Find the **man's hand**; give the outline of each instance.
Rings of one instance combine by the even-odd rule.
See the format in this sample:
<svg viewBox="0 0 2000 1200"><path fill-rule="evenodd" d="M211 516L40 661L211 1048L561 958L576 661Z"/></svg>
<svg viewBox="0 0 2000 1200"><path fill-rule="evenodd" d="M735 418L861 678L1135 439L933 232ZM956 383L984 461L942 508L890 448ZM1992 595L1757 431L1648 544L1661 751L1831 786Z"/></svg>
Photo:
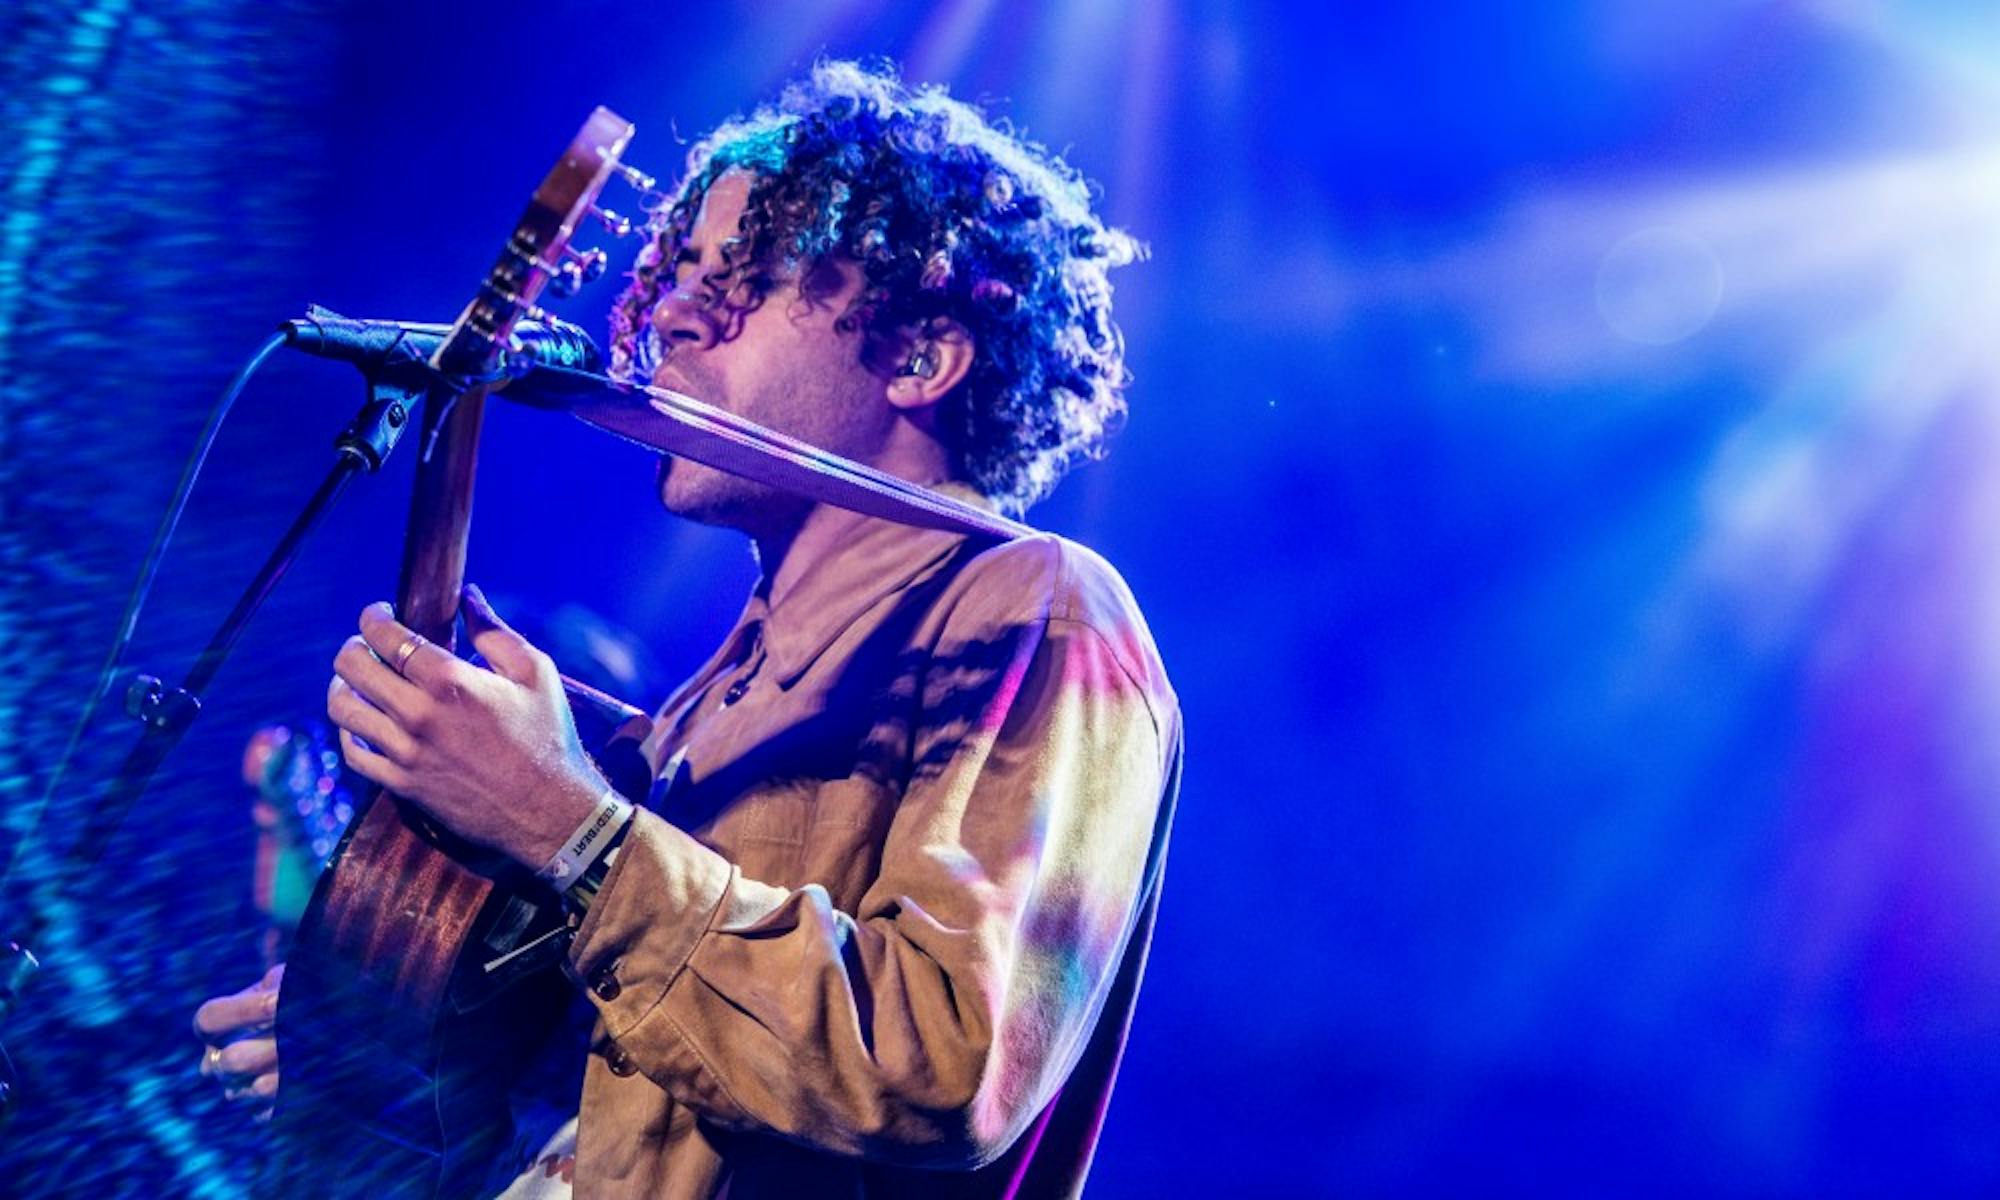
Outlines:
<svg viewBox="0 0 2000 1200"><path fill-rule="evenodd" d="M335 658L326 711L340 732L345 760L354 770L416 804L458 835L505 854L533 870L543 867L591 811L607 785L579 743L556 668L548 657L499 620L477 589L468 585L461 596L473 644L492 669L483 670L426 641L395 620L386 602L368 606L360 616L360 636L350 638Z"/></svg>
<svg viewBox="0 0 2000 1200"><path fill-rule="evenodd" d="M273 966L257 984L231 995L208 1000L197 1009L194 1019L194 1031L206 1044L198 1072L222 1083L227 1099L250 1105L260 1121L269 1117L279 1084L278 1063L274 1026L284 965Z"/></svg>

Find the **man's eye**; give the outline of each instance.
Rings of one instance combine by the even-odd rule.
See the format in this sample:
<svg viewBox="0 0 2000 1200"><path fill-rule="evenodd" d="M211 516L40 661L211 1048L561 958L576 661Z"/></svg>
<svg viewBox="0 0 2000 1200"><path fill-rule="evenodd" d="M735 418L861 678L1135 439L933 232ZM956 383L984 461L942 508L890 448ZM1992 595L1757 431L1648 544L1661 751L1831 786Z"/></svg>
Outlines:
<svg viewBox="0 0 2000 1200"><path fill-rule="evenodd" d="M768 272L741 269L717 280L718 290L726 304L739 308L752 308L758 306L768 296L775 286L776 281Z"/></svg>

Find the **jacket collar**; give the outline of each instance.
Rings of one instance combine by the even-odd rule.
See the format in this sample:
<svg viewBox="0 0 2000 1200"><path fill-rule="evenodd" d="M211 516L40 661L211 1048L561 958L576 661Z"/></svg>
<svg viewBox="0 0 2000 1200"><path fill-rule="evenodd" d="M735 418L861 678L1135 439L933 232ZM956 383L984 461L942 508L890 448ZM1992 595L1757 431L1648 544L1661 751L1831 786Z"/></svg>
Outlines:
<svg viewBox="0 0 2000 1200"><path fill-rule="evenodd" d="M826 551L803 563L784 562L759 581L741 623L761 619L768 665L779 684L787 689L863 614L928 574L965 543L964 534L903 525L884 519L828 508L821 517L833 525ZM983 508L993 508L987 499L963 484L945 483L935 489Z"/></svg>

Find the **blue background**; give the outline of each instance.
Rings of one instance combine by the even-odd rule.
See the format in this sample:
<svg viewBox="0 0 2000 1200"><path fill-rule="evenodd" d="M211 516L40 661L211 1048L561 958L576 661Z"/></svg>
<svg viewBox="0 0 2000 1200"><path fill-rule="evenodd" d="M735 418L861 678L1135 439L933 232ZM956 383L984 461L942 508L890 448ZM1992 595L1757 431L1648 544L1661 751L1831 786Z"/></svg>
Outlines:
<svg viewBox="0 0 2000 1200"><path fill-rule="evenodd" d="M145 545L213 396L272 324L316 301L351 315L446 320L466 301L539 175L594 103L638 123L631 159L671 178L689 137L761 98L817 55L883 54L1009 117L1103 184L1105 211L1154 250L1116 280L1134 371L1131 420L1108 462L1079 470L1033 517L1117 562L1146 608L1185 706L1191 752L1154 959L1091 1187L1092 1195L1886 1195L1990 1193L2000 1181L2000 742L1999 410L2000 22L1989 5L1846 0L1303 6L1246 0L648 5L329 3L98 3L14 16L3 90L12 155L0 279L8 560L0 758L10 842L31 822ZM333 653L362 605L393 590L408 452L337 511L220 680L204 720L91 880L68 880L31 1008L5 1031L31 1101L0 1153L23 1194L241 1193L241 1125L194 1076L185 1020L197 999L254 979L247 809L233 757L256 722L315 710ZM489 416L470 574L490 591L542 606L581 600L641 635L670 676L692 668L726 628L754 574L741 540L658 512L646 456L557 417L501 406ZM344 367L287 358L263 374L221 437L127 665L179 673L321 471L360 390ZM79 781L117 756L133 731L109 716L92 728ZM609 279L563 311L601 329ZM57 830L90 789L75 782L49 814Z"/></svg>

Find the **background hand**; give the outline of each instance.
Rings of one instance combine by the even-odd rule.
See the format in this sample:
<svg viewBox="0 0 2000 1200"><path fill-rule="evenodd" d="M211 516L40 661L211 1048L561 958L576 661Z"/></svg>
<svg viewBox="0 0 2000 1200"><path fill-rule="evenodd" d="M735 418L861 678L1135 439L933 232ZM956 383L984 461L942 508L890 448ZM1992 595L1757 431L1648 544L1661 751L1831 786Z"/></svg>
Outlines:
<svg viewBox="0 0 2000 1200"><path fill-rule="evenodd" d="M258 1120L269 1119L279 1084L278 1056L274 1032L278 1000L285 965L279 964L271 968L259 982L239 992L205 1001L194 1014L194 1030L206 1045L198 1072L221 1083L228 1099L252 1106Z"/></svg>

